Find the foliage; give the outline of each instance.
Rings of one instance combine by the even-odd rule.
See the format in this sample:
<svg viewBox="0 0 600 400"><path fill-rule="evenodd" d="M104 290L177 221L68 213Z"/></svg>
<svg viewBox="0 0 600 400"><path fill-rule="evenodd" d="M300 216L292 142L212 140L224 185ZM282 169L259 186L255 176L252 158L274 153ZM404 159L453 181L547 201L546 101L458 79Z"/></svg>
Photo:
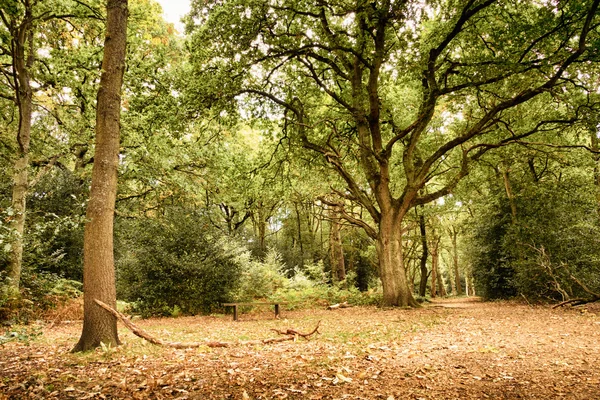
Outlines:
<svg viewBox="0 0 600 400"><path fill-rule="evenodd" d="M30 267L24 269L22 276L22 284L19 293L14 293L6 286L0 286L0 321L8 320L13 322L28 323L39 318L46 311L61 306L71 299L79 297L82 292L82 285L80 282L63 278L51 273L38 272Z"/></svg>
<svg viewBox="0 0 600 400"><path fill-rule="evenodd" d="M27 223L28 230L24 260L24 264L43 272L52 273L67 279L82 280L83 248L83 230L88 191L88 182L68 170L56 169L50 173L46 174L34 188L30 197L29 206L30 211Z"/></svg>
<svg viewBox="0 0 600 400"><path fill-rule="evenodd" d="M497 187L490 196L488 205L480 207L477 213L472 240L471 262L479 293L489 298L506 298L521 294L531 298L556 300L587 295L577 281L577 279L592 290L600 290L600 283L597 278L600 267L600 249L598 241L600 229L596 199L589 189L590 184L585 174L572 168L564 170L559 179L548 177L537 182L512 181L512 187L516 194L514 199L517 212L516 222L511 221L511 210L502 190Z"/></svg>
<svg viewBox="0 0 600 400"><path fill-rule="evenodd" d="M18 341L28 345L32 342L31 341L43 335L42 327L36 326L30 327L23 327L19 329L15 330L12 329L6 330L4 334L0 336L0 347L9 342Z"/></svg>
<svg viewBox="0 0 600 400"><path fill-rule="evenodd" d="M328 285L306 285L300 288L289 288L278 291L270 297L271 300L276 301L288 302L287 308L292 309L322 307L332 304L347 302L353 306L366 305L374 305L379 306L382 302L382 294L380 290L361 291L354 287L344 288L337 285L332 286Z"/></svg>
<svg viewBox="0 0 600 400"><path fill-rule="evenodd" d="M287 307L294 308L306 308L323 306L326 304L331 304L347 302L353 305L381 305L381 288L377 287L367 291L361 291L355 284L356 274L349 273L345 281L329 284L330 279L329 274L325 272L323 262L314 263L306 265L302 270L296 269L294 274L287 282L286 286L281 288L269 296L270 300L284 301L290 303Z"/></svg>
<svg viewBox="0 0 600 400"><path fill-rule="evenodd" d="M119 222L120 239L117 244L117 287L119 298L132 302L135 310L145 316L154 315L171 315L177 309L186 314L208 313L215 309L220 303L233 300L233 296L239 286L242 267L239 261L240 250L235 246L227 246L219 234L211 230L208 221L200 214L190 209L170 208L164 217Z"/></svg>
<svg viewBox="0 0 600 400"><path fill-rule="evenodd" d="M282 275L283 267L280 255L273 249L269 249L263 261L260 261L252 258L249 252L245 252L238 258L237 262L242 266L239 289L235 295L235 301L250 301L254 299L263 299L272 295L278 290L286 286L288 280Z"/></svg>

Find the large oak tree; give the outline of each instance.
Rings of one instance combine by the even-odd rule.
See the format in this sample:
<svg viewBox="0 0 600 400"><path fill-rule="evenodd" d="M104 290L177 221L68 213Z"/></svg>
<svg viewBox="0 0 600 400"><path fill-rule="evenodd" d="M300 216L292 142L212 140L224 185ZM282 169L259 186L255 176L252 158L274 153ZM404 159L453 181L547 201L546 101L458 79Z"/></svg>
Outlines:
<svg viewBox="0 0 600 400"><path fill-rule="evenodd" d="M343 217L362 228L376 241L385 305L416 306L407 277L403 254L407 213L413 208L448 195L469 171L469 165L489 150L545 130L557 130L575 117L550 110L540 114L528 109L533 102L553 104L563 89L578 84L576 64L597 58L595 47L588 44L598 40L598 0L551 2L499 0L418 1L408 0L346 0L195 1L188 25L194 33L191 43L197 78L196 86L190 88L205 105L226 105L231 98L263 103L263 115L282 120L282 130L289 140L322 155L346 185L333 188L347 204L359 204L369 213L364 219L346 210Z"/></svg>

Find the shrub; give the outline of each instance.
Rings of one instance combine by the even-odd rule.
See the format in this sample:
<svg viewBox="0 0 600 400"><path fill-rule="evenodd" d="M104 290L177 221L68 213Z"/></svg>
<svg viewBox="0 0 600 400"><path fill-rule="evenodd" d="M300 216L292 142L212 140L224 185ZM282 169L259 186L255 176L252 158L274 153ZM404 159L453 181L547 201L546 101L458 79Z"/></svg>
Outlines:
<svg viewBox="0 0 600 400"><path fill-rule="evenodd" d="M600 283L597 278L600 271L600 226L598 222L597 204L593 194L589 192L585 176L570 176L565 174L560 181L541 181L535 184L530 183L522 187L515 186L518 195L515 200L518 212L516 223L511 223L509 205L499 200L503 198L501 190L497 192L498 197L479 216L475 225L471 249L474 277L478 285L479 293L489 298L505 298L520 294L536 299L561 300L566 297L587 297L577 279L592 290L600 290Z"/></svg>
<svg viewBox="0 0 600 400"><path fill-rule="evenodd" d="M240 280L240 286L235 296L236 301L250 301L254 299L258 299L267 298L272 295L278 290L286 286L288 281L283 274L284 267L281 256L273 249L269 249L263 261L252 259L249 251L244 252L237 260L240 265L242 265L242 270Z"/></svg>
<svg viewBox="0 0 600 400"><path fill-rule="evenodd" d="M127 234L118 241L119 248L117 266L117 287L119 298L132 302L133 309L144 316L157 315L169 315L180 312L186 314L208 313L218 308L220 303L230 301L239 286L242 268L240 261L240 246L228 244L217 234L209 229L208 225L201 215L187 210L171 209L163 219L149 219L123 224L121 231Z"/></svg>

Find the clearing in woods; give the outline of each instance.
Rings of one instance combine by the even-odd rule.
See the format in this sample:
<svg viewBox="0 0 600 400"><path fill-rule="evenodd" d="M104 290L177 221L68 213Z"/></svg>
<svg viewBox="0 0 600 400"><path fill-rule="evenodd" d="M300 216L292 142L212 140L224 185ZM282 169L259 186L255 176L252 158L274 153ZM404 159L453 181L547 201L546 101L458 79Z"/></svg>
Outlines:
<svg viewBox="0 0 600 400"><path fill-rule="evenodd" d="M240 322L233 322L230 315L137 321L139 326L156 336L172 341L226 340L231 341L259 339L277 336L270 329L293 328L308 332L321 320L321 333L311 340L226 348L171 349L151 345L134 336L120 324L120 336L125 345L115 349L105 348L83 355L69 353L81 329L80 322L64 323L43 329L43 334L27 345L21 342L10 342L0 348L0 399L48 399L53 398L94 399L126 398L141 399L481 399L600 399L600 307L595 305L574 309L552 309L548 306L531 306L506 302L486 303L465 299L439 300L418 310L357 307L330 311L322 310L282 311L282 320L274 320L270 310L259 310L260 314L242 314Z"/></svg>

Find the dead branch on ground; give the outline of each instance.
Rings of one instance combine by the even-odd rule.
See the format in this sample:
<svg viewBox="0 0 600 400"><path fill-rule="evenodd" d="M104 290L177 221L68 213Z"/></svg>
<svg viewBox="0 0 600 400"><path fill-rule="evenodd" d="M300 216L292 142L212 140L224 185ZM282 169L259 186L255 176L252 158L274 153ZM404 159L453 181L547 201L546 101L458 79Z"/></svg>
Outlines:
<svg viewBox="0 0 600 400"><path fill-rule="evenodd" d="M132 333L141 338L146 340L152 344L180 349L188 348L209 347L213 348L252 345L268 344L287 341L294 341L299 337L307 339L315 333L319 333L318 329L321 321L318 322L316 327L309 333L302 333L293 329L288 329L284 331L274 330L279 333L286 336L282 337L236 342L220 342L216 341L196 342L168 342L151 335L134 324L131 320L121 313L99 300L93 300L101 307L110 313L122 322Z"/></svg>
<svg viewBox="0 0 600 400"><path fill-rule="evenodd" d="M353 306L347 303L349 302L342 302L344 303L339 303L328 306L327 309L330 310L341 308L349 308Z"/></svg>
<svg viewBox="0 0 600 400"><path fill-rule="evenodd" d="M289 329L289 328L285 330L271 329L273 331L281 335L291 335L295 337L301 337L305 339L307 339L311 336L316 333L321 334L318 330L321 321L319 321L316 326L311 332L307 333L303 333L298 331L294 329Z"/></svg>
<svg viewBox="0 0 600 400"><path fill-rule="evenodd" d="M594 296L596 297L586 298L576 298L567 300L557 304L552 307L553 309L568 305L574 306L578 306L595 302L600 301L600 296Z"/></svg>

